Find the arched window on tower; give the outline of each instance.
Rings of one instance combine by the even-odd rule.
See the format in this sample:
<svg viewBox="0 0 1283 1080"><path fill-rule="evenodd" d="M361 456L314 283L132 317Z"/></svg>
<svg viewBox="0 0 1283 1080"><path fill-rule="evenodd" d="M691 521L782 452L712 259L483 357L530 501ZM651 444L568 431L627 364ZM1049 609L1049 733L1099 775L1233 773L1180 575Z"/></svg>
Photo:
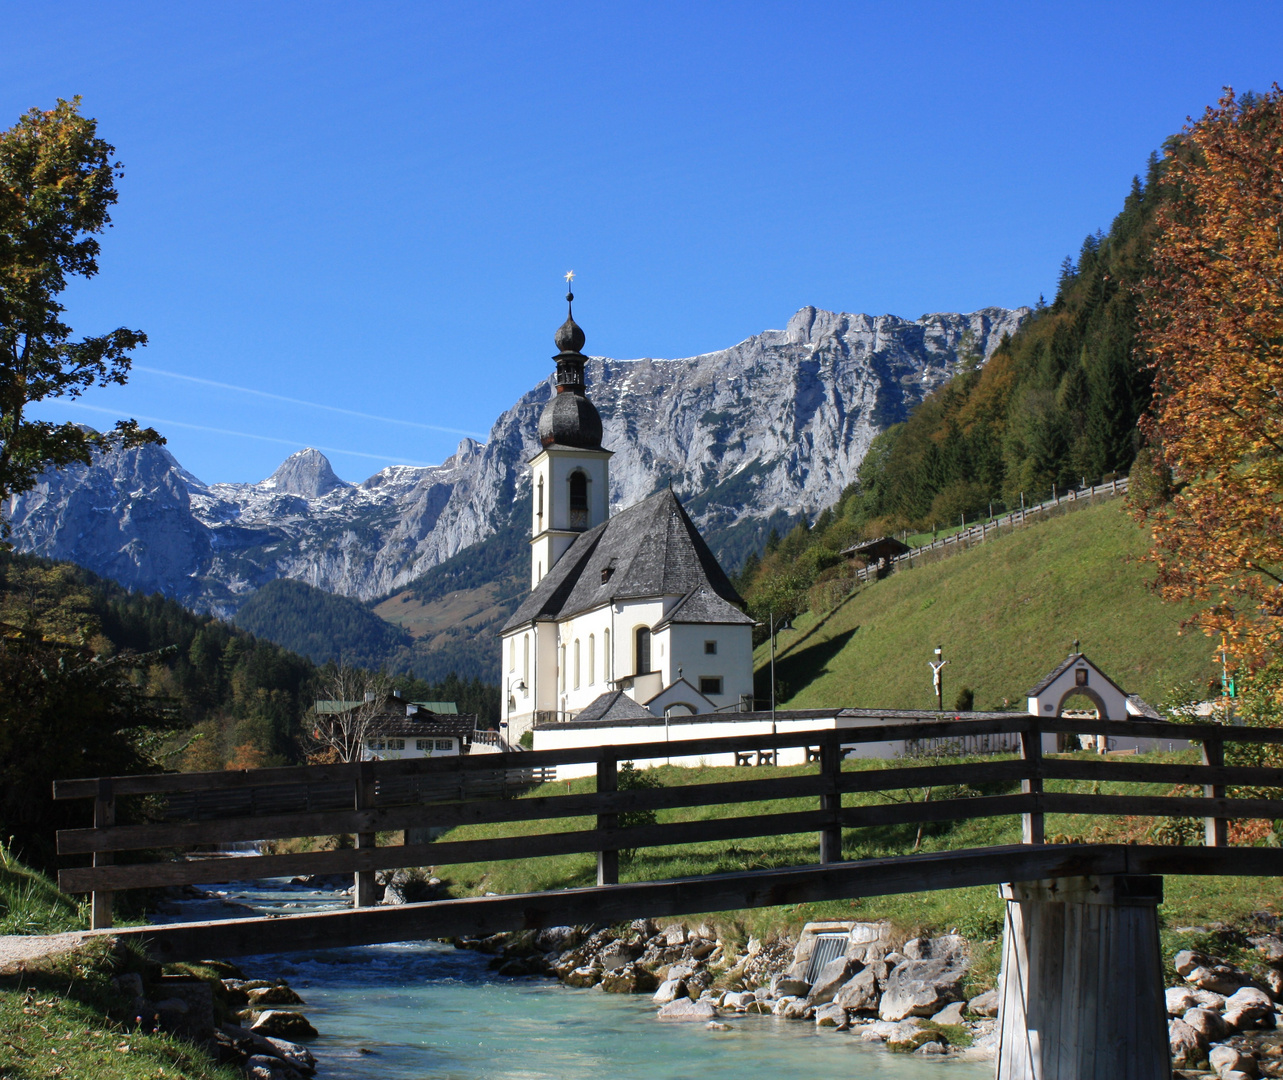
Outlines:
<svg viewBox="0 0 1283 1080"><path fill-rule="evenodd" d="M569 495L570 527L586 529L588 525L589 510L588 499L588 477L583 471L577 470L569 476Z"/></svg>
<svg viewBox="0 0 1283 1080"><path fill-rule="evenodd" d="M636 646L636 664L635 673L639 675L649 673L651 669L651 633L649 627L638 627L635 634Z"/></svg>
<svg viewBox="0 0 1283 1080"><path fill-rule="evenodd" d="M537 487L536 502L536 515L539 520L539 525L542 529L542 519L544 511L544 481L542 475L538 479Z"/></svg>

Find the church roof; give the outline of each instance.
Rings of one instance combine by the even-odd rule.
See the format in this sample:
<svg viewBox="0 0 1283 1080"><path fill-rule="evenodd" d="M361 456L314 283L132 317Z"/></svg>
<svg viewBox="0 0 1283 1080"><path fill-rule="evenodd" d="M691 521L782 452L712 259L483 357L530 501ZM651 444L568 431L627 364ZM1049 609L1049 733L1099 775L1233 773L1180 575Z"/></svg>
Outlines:
<svg viewBox="0 0 1283 1080"><path fill-rule="evenodd" d="M728 602L707 586L700 586L683 597L652 629L657 630L669 624L711 624L752 625L755 621L740 609Z"/></svg>
<svg viewBox="0 0 1283 1080"><path fill-rule="evenodd" d="M702 588L733 606L743 602L672 490L665 489L578 536L575 541L503 626L503 632L534 621L559 621L617 600L666 596L686 596Z"/></svg>
<svg viewBox="0 0 1283 1080"><path fill-rule="evenodd" d="M1046 689L1061 675L1070 668L1081 662L1094 671L1120 694L1127 698L1127 693L1123 690L1083 653L1076 652L1071 654L1065 660L1027 692L1027 697L1036 697Z"/></svg>
<svg viewBox="0 0 1283 1080"><path fill-rule="evenodd" d="M574 717L574 721L593 722L612 721L632 719L656 719L650 712L627 695L623 690L601 694Z"/></svg>

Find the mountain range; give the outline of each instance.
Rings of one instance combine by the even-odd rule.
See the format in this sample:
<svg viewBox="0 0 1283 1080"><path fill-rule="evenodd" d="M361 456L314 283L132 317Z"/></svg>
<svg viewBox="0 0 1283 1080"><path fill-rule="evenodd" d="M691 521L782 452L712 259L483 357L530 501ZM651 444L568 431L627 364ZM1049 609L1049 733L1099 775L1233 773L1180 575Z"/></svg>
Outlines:
<svg viewBox="0 0 1283 1080"><path fill-rule="evenodd" d="M497 418L484 445L468 438L438 467L392 466L355 485L339 478L321 452L305 448L259 483L203 483L157 445L102 453L90 465L48 471L6 508L18 550L73 561L129 587L174 597L193 609L230 617L262 585L283 577L366 603L392 595L473 545L503 535L504 560L520 559L528 519L527 462L537 450L536 419L554 389L550 376ZM874 435L906 417L923 395L949 379L961 363L981 362L1030 315L1027 308L925 315L917 320L806 309L798 311L783 330L767 330L727 349L679 360L592 358L587 368L588 392L601 415L611 461L611 508L627 507L670 483L728 570L733 572L771 527L784 527L833 503L852 478Z"/></svg>

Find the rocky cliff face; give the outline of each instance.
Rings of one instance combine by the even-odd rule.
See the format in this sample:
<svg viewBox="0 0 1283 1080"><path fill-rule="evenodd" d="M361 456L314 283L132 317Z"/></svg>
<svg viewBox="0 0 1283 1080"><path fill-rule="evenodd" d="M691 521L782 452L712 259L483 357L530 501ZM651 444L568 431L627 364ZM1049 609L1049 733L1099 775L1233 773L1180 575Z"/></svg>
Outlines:
<svg viewBox="0 0 1283 1080"><path fill-rule="evenodd" d="M368 599L386 594L510 522L523 495L527 461L537 449L535 431L539 412L553 389L549 378L499 417L485 446L468 439L440 467L389 467L357 486L339 480L322 454L310 448L292 456L271 477L256 484L203 484L160 447L101 454L91 466L51 471L7 509L19 549L79 563L131 587L163 592L197 608L230 617L246 595L269 580L287 576L339 594ZM971 314L933 314L914 321L801 309L782 331L768 330L726 350L681 360L591 360L587 390L605 422L604 445L613 450L610 497L615 508L628 506L670 482L716 550L728 548L736 534L779 515L813 514L839 497L878 431L901 419L926 392L953 376L965 334L985 360L1029 311L987 308Z"/></svg>

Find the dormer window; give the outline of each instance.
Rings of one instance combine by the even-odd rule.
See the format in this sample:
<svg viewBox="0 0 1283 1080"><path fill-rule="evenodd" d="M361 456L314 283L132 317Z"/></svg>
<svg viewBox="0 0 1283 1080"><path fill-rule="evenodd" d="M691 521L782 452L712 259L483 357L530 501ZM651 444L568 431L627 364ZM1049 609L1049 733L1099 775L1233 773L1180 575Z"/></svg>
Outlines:
<svg viewBox="0 0 1283 1080"><path fill-rule="evenodd" d="M614 567L609 565L602 568L601 573L601 582L603 585L609 582L614 572Z"/></svg>

